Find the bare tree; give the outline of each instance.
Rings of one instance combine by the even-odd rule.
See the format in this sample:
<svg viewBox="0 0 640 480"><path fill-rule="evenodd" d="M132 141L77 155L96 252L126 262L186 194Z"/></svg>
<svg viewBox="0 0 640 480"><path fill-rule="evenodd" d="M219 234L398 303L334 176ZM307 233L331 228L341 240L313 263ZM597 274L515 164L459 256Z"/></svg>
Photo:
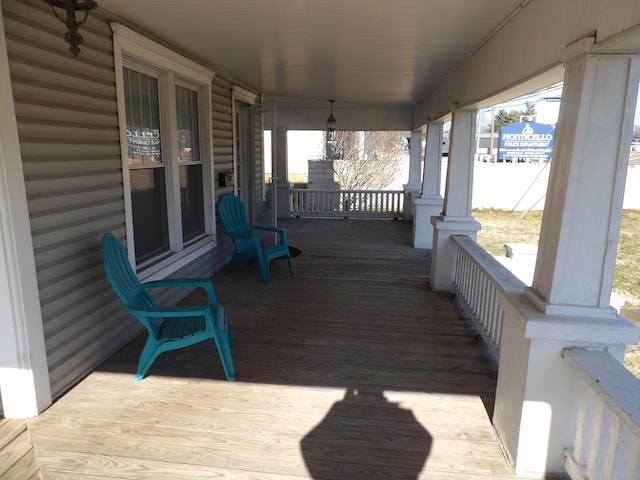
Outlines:
<svg viewBox="0 0 640 480"><path fill-rule="evenodd" d="M408 132L385 131L365 132L352 132L338 131L335 142L327 142L327 158L324 160L333 172L334 181L344 190L379 190L386 189L394 182L402 154L406 152Z"/></svg>

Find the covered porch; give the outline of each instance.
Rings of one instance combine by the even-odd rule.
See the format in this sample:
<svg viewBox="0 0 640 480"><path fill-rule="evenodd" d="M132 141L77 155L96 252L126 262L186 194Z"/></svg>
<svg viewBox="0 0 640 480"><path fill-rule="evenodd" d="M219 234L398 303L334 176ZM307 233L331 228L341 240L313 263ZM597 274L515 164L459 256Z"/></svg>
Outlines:
<svg viewBox="0 0 640 480"><path fill-rule="evenodd" d="M208 342L160 356L142 382L134 383L134 373L144 337L139 337L114 355L40 416L28 420L38 463L45 478L159 478L346 479L373 478L484 479L515 478L498 445L491 423L497 377L497 363L454 296L434 293L428 285L431 251L411 247L411 222L387 220L288 219L281 223L288 229L291 244L302 251L294 260L295 274L289 275L285 261L273 260L271 284L262 283L257 265L239 264L233 272L220 271L212 278L220 301L228 310L235 338L234 357L239 380L227 383L214 346ZM194 293L186 301L198 301Z"/></svg>
<svg viewBox="0 0 640 480"><path fill-rule="evenodd" d="M626 344L636 344L640 333L609 306L629 146L640 77L640 6L635 0L590 2L499 1L457 2L444 12L436 1L409 0L402 9L385 1L357 2L348 10L322 2L297 3L235 2L138 2L103 0L82 26L85 39L78 59L68 56L50 9L40 0L2 0L0 123L0 306L0 386L4 416L29 420L39 463L48 478L216 476L206 465L231 478L310 477L387 478L382 459L397 460L397 477L458 478L510 476L510 464L520 475L566 472L573 478L638 478L640 451L640 387L620 363ZM302 250L292 277L274 265L272 285L263 286L255 269L222 272L231 252L215 214L215 201L230 192L255 205L283 206L275 200L289 196L284 139L288 130L326 128L328 99L335 99L339 130L405 130L427 142L410 142L413 167L403 195L414 221L363 225L404 229L397 244L385 243L396 234L359 230L360 222L291 224L291 244ZM511 281L474 242L479 225L472 215L473 168L478 110L562 81L564 86L533 284L528 288ZM126 242L131 262L142 280L213 276L222 303L229 308L236 335L237 383L223 382L213 347L166 355L140 385L131 381L140 339L120 350L140 329L109 288L100 259L99 242L106 231ZM125 72L159 88L139 114L162 112L162 121L144 126L128 121L127 100L141 93L125 86ZM129 153L129 133L162 137L162 155L149 151L146 173ZM199 161L182 149L178 110L189 106L194 113L193 144L202 151ZM157 254L147 237L146 213L159 213L154 224L166 237ZM378 405L399 418L383 425L383 442L369 441L368 426L380 426ZM443 124L451 120L445 190L440 189ZM195 172L193 203L181 197L180 170ZM266 127L271 127L272 176L266 177ZM139 197L157 192L158 208L140 208ZM369 414L329 414L346 403L351 413L366 403ZM457 307L458 300L468 308L477 332ZM156 175L158 185L135 181ZM355 423L357 434L337 435ZM487 349L501 356L498 369ZM329 24L343 34L326 36ZM270 111L272 122L255 118ZM191 213L202 222L188 225ZM364 449L346 454L351 444Z"/></svg>

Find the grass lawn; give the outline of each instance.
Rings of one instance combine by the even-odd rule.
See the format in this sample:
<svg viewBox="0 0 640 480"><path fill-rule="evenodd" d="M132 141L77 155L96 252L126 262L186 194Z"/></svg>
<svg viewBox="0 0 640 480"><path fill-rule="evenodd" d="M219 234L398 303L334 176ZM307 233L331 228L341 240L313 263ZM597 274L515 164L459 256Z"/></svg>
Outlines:
<svg viewBox="0 0 640 480"><path fill-rule="evenodd" d="M526 213L485 209L473 211L473 217L482 224L482 229L478 233L478 242L481 246L494 255L505 255L504 243L509 242L538 243L542 219L542 211L534 211ZM613 291L626 299L625 308L640 309L640 256L637 249L640 244L640 210L624 210L622 218L619 240ZM632 346L627 349L625 364L636 376L640 377L640 346Z"/></svg>

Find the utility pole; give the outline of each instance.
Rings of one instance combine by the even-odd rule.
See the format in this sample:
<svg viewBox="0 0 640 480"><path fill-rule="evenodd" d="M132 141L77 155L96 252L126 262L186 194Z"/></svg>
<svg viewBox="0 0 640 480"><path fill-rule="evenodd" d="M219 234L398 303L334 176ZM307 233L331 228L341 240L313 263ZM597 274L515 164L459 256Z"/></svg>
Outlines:
<svg viewBox="0 0 640 480"><path fill-rule="evenodd" d="M495 119L494 114L495 106L492 106L491 111L490 123L491 127L490 134L490 138L488 150L488 154L492 157L494 139L495 129Z"/></svg>

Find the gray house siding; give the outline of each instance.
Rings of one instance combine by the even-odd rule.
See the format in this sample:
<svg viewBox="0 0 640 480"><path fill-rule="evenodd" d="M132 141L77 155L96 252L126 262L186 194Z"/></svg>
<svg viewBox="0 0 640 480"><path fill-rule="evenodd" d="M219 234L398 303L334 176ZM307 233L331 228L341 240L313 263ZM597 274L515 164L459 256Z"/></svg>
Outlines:
<svg viewBox="0 0 640 480"><path fill-rule="evenodd" d="M212 82L212 97L213 111L212 115L214 170L214 183L216 195L216 202L224 193L233 193L233 186L221 187L218 182L218 175L223 172L234 171L233 154L234 150L232 94L233 84L226 79L216 74ZM232 253L233 246L229 240L225 237L222 225L217 220L216 225L218 243L215 262L217 271L228 261Z"/></svg>
<svg viewBox="0 0 640 480"><path fill-rule="evenodd" d="M225 193L233 192L233 187L221 187L217 185L218 174L227 171L233 171L234 167L233 162L233 150L234 146L233 133L232 89L233 85L227 80L217 75L213 77L212 86L212 95L213 111L212 115L213 141L213 151L215 162L215 169L216 191L218 197Z"/></svg>
<svg viewBox="0 0 640 480"><path fill-rule="evenodd" d="M44 328L52 396L58 397L141 330L140 326L122 307L105 278L100 253L100 240L108 230L123 239L125 234L125 219L112 38L108 21L99 10L92 12L81 30L84 40L79 58L73 59L63 40L64 26L56 20L48 6L40 0L4 0L2 4L24 172ZM233 147L230 84L216 75L213 87L213 122L214 154L221 162L215 164L215 173L228 169ZM222 266L229 253L228 249L215 249L175 274L181 276L210 276Z"/></svg>
<svg viewBox="0 0 640 480"><path fill-rule="evenodd" d="M99 252L100 239L105 231L112 231L118 235L124 235L124 211L115 83L111 34L108 24L99 15L91 16L83 29L84 42L80 59L72 58L62 39L63 29L46 4L34 0L23 2L8 0L3 3L10 67L24 172L44 328L52 394L56 397L131 337L139 328L116 302L105 279Z"/></svg>

